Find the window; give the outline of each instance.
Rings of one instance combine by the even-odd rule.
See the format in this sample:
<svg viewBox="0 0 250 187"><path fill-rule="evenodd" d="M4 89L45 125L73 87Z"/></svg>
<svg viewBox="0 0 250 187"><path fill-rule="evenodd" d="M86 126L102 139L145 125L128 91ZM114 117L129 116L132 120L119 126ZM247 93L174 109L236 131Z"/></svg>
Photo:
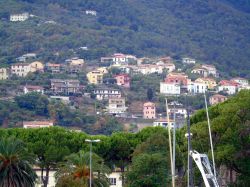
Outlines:
<svg viewBox="0 0 250 187"><path fill-rule="evenodd" d="M116 178L109 178L110 184L111 185L116 185Z"/></svg>

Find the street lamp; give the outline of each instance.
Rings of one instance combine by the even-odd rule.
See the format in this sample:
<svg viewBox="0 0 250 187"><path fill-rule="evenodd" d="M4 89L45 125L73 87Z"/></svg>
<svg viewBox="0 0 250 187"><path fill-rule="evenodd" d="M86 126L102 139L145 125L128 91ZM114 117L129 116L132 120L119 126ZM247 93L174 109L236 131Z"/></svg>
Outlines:
<svg viewBox="0 0 250 187"><path fill-rule="evenodd" d="M89 139L85 139L85 143L86 142L90 143L90 176L89 181L90 179L89 183L89 187L92 187L92 143L97 143L101 141L100 139L91 140Z"/></svg>

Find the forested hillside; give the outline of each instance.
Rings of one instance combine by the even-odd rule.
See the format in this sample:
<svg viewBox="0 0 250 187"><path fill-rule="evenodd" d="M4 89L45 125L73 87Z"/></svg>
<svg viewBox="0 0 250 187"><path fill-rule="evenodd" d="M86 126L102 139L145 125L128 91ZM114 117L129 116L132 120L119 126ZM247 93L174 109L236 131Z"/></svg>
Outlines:
<svg viewBox="0 0 250 187"><path fill-rule="evenodd" d="M197 0L132 0L76 0L72 1L68 0L2 0L0 3L0 36L1 40L0 47L0 62L3 64L13 63L16 57L25 53L32 52L37 52L44 61L56 61L61 62L71 56L77 55L86 59L97 59L101 56L110 54L114 52L120 52L134 54L140 57L145 56L170 55L177 59L183 56L190 56L204 62L216 65L223 72L228 72L232 75L237 75L249 77L250 73L250 16L249 12L250 8L248 0L235 1L229 0L211 0L207 1ZM36 16L24 22L11 23L8 20L11 13L28 12ZM85 10L93 10L97 11L97 16L85 15ZM78 49L83 46L87 46L89 50L85 51Z"/></svg>

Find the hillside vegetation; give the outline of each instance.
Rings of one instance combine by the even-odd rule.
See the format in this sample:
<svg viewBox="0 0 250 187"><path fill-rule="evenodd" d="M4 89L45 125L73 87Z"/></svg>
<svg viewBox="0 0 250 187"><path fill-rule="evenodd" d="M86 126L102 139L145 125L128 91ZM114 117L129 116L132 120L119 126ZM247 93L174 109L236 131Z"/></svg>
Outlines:
<svg viewBox="0 0 250 187"><path fill-rule="evenodd" d="M243 0L235 2L231 0L211 0L207 1L195 0L156 0L152 1L148 0L101 0L76 0L72 1L68 0L5 0L0 2L0 36L1 40L0 49L0 62L3 64L13 63L15 58L25 53L32 52L37 52L44 61L56 61L61 62L71 56L77 55L86 59L97 59L101 56L110 54L114 52L130 53L139 56L171 55L177 60L184 56L190 56L204 62L216 65L223 72L228 72L232 75L237 75L249 77L250 73L250 64L249 60L250 54L250 26L249 1ZM19 13L25 11L30 13L36 16L24 22L12 23L8 21L10 13ZM96 10L98 16L86 15L85 10ZM87 46L89 50L85 51L78 49L83 46Z"/></svg>

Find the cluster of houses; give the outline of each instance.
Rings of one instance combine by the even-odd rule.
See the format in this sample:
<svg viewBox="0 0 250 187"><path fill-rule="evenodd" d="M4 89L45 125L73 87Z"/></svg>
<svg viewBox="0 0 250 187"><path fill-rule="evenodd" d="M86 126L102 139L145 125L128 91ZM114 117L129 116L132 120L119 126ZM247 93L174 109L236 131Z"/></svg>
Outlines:
<svg viewBox="0 0 250 187"><path fill-rule="evenodd" d="M95 67L88 71L84 59L76 58L67 59L63 64L48 63L44 64L38 61L33 61L36 56L33 52L17 58L18 63L12 64L10 68L0 68L0 80L7 79L11 76L15 76L24 77L33 72L48 72L52 74L65 73L73 74L87 71L86 76L89 84L95 85L92 91L95 99L101 101L106 101L107 107L101 112L120 117L126 117L128 113L128 108L123 91L128 90L131 85L131 75L138 74L142 74L146 75L154 73L161 74L165 72L166 76L164 80L160 83L160 94L168 96L186 94L193 95L208 92L213 93L209 100L210 104L213 105L225 101L228 95L232 95L243 89L250 89L248 80L243 78L234 78L230 80L224 80L218 81L218 73L214 65L203 64L197 65L195 59L189 58L182 58L183 65L187 64L193 66L190 74L196 74L198 78L192 81L187 74L176 69L175 65L171 57L157 58L152 59L148 58L136 58L135 56L118 53L113 54L109 57L101 57L101 65L105 64L109 66L102 66ZM81 85L80 80L76 79L50 79L50 89L45 91L43 87L35 85L27 85L23 86L23 93L38 92L44 94L50 95L50 99L60 100L68 104L70 95L82 95L86 85ZM141 118L154 120L154 126L166 126L168 121L157 114L156 109L156 104L151 102L146 102L141 109L142 114ZM179 103L170 103L168 112L172 121L174 113L177 119L185 119L187 112L184 106ZM106 78L109 73L109 69L114 67L120 69L119 73L111 76L113 77ZM179 128L184 123L175 123ZM110 84L115 84L118 86L110 86Z"/></svg>

